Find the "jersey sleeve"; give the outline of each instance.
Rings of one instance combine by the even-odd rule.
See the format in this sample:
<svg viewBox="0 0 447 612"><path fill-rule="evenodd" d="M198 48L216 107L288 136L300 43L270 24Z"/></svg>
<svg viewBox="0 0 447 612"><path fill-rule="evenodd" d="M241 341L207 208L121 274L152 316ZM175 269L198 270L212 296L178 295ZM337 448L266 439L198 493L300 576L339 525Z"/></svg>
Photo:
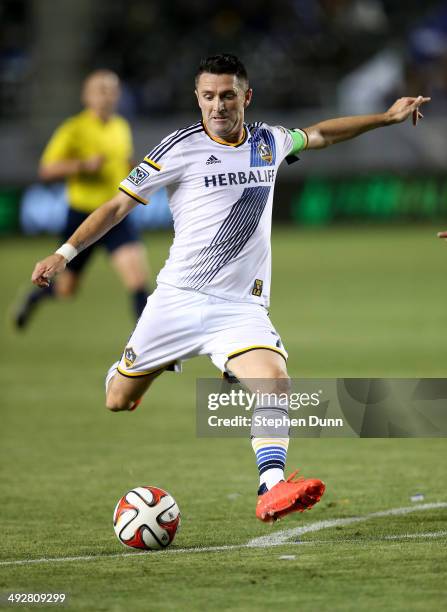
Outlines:
<svg viewBox="0 0 447 612"><path fill-rule="evenodd" d="M290 129L285 128L282 126L275 126L274 128L276 139L280 149L280 153L282 153L282 159L286 159L287 163L290 164L298 160L297 154L306 148L308 140L306 132L303 130L298 128Z"/></svg>
<svg viewBox="0 0 447 612"><path fill-rule="evenodd" d="M137 201L143 204L147 204L149 200L150 195L162 187L178 182L183 174L184 166L183 157L180 144L179 144L163 155L160 161L156 162L152 159L151 154L157 147L139 163L119 185L119 189ZM162 141L158 147L163 147L171 136L169 136Z"/></svg>
<svg viewBox="0 0 447 612"><path fill-rule="evenodd" d="M70 159L74 157L73 144L74 141L73 136L74 132L72 120L68 119L61 124L52 135L42 154L40 161L41 164L46 164Z"/></svg>

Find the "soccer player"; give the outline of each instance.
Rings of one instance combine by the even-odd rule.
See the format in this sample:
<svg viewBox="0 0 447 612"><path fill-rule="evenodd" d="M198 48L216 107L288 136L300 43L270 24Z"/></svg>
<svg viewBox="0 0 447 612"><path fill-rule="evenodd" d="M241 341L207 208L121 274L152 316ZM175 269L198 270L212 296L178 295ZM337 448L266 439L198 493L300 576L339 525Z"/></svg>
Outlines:
<svg viewBox="0 0 447 612"><path fill-rule="evenodd" d="M195 91L202 116L201 120L168 136L150 152L120 185L118 194L90 215L62 247L35 266L31 279L39 286L48 287L51 278L64 270L67 263L123 219L139 203L146 204L151 193L163 185L167 187L174 220L175 235L168 259L157 280L158 284L124 350L121 360L111 367L106 378L106 406L113 411L133 410L156 377L166 370L176 368L182 360L198 355L207 354L219 369L243 381L263 378L264 388L280 397L289 387L286 364L287 352L267 313L270 285L270 238L273 191L278 167L284 159L292 163L301 151L321 148L352 138L372 129L401 122L413 114L414 123L420 115L419 107L430 99L421 96L400 98L385 113L333 119L302 129L289 129L260 122L246 123L244 117L253 95L243 63L233 55L217 55L202 60L196 76ZM324 492L325 486L319 479L283 479L289 438L287 428L272 437L255 428L251 432L260 478L256 516L269 523L292 512L312 507ZM256 406L254 413L283 414L284 408L270 401L268 406Z"/></svg>
<svg viewBox="0 0 447 612"><path fill-rule="evenodd" d="M86 78L82 91L82 101L86 109L63 122L52 136L43 153L38 176L45 181L67 180L69 208L63 238L64 243L88 215L116 193L116 186L128 173L132 164L133 146L130 128L126 120L114 113L121 93L118 75L108 70L97 70ZM38 305L48 298L64 298L73 296L77 291L82 273L96 246L102 244L107 250L113 265L131 296L136 318L138 318L146 305L148 280L148 265L144 246L139 240L138 233L129 218L104 236L102 240L83 251L57 278L55 284L42 289L34 289L26 296L13 315L17 328L24 328Z"/></svg>

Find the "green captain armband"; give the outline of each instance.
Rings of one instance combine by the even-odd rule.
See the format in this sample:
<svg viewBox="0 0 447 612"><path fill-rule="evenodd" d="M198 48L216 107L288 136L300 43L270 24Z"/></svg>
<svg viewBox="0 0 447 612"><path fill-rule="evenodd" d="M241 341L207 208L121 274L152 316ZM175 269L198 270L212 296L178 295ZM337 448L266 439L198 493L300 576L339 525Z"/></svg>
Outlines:
<svg viewBox="0 0 447 612"><path fill-rule="evenodd" d="M288 129L289 133L292 138L293 142L293 146L289 154L290 156L295 155L307 147L308 142L308 138L306 132L298 128L293 129Z"/></svg>

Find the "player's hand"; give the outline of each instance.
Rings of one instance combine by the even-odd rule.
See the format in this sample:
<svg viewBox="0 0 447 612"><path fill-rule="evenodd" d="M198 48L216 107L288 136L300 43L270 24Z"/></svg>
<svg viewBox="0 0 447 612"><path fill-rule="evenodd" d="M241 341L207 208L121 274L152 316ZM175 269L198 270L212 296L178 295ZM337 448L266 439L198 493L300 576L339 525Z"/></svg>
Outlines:
<svg viewBox="0 0 447 612"><path fill-rule="evenodd" d="M63 271L66 267L67 261L62 255L54 253L43 260L37 263L32 274L31 280L36 285L43 288L48 287L52 278L57 274Z"/></svg>
<svg viewBox="0 0 447 612"><path fill-rule="evenodd" d="M82 173L90 174L94 174L100 171L103 165L105 160L104 156L100 155L96 155L81 161L80 169Z"/></svg>
<svg viewBox="0 0 447 612"><path fill-rule="evenodd" d="M441 231L443 232L438 232L437 235L438 238L445 239L447 240L447 231Z"/></svg>
<svg viewBox="0 0 447 612"><path fill-rule="evenodd" d="M412 114L413 124L415 127L419 119L424 117L422 113L421 114L420 108L423 104L428 102L432 99L429 97L417 96L419 97L404 97L397 100L385 113L388 118L390 123L399 123L405 121Z"/></svg>

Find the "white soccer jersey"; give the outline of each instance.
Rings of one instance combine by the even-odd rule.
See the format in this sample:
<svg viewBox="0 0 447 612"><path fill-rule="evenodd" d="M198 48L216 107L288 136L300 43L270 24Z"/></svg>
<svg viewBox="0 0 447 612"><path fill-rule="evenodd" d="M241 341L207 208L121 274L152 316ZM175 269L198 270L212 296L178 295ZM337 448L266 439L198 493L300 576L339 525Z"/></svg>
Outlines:
<svg viewBox="0 0 447 612"><path fill-rule="evenodd" d="M151 151L120 185L120 189L145 205L151 193L163 186L167 187L169 200L174 222L175 237L166 263L158 275L157 282L212 295L232 301L253 302L268 306L271 270L271 251L270 242L273 193L279 164L292 152L296 153L297 147L289 130L260 123L244 124L244 135L240 143L230 144L210 136L202 122L198 122L167 137ZM307 141L306 134L302 132L302 149Z"/></svg>

